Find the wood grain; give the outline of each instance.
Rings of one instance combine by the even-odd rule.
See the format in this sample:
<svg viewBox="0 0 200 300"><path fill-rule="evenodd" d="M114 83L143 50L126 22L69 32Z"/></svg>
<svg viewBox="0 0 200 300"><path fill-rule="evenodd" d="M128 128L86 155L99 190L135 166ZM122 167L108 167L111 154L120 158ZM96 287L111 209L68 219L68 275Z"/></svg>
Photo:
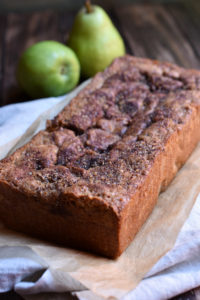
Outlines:
<svg viewBox="0 0 200 300"><path fill-rule="evenodd" d="M5 49L5 30L6 26L7 16L1 16L0 19L0 105L1 103L1 99L3 92L3 83L5 78L4 75L4 71L5 65L4 61Z"/></svg>
<svg viewBox="0 0 200 300"><path fill-rule="evenodd" d="M181 3L161 4L149 4L121 5L110 7L109 12L124 38L126 44L127 52L137 56L147 57L174 62L185 67L200 68L200 42L198 37L200 30L200 7L195 0L193 5L195 6ZM28 100L30 97L22 92L18 86L15 77L16 66L22 51L35 42L51 38L65 43L73 20L74 12L64 10L61 12L47 11L31 13L11 13L5 16L0 16L0 37L1 41L0 54L0 59L1 63L0 70L0 104L3 105L10 103Z"/></svg>
<svg viewBox="0 0 200 300"><path fill-rule="evenodd" d="M182 32L179 26L177 26L177 20L176 11L173 15L169 10L167 5L138 4L122 7L114 11L118 16L121 22L121 26L125 36L129 43L131 51L134 55L173 62L185 67L200 67L200 60L192 46L192 45ZM171 5L172 9L173 5Z"/></svg>

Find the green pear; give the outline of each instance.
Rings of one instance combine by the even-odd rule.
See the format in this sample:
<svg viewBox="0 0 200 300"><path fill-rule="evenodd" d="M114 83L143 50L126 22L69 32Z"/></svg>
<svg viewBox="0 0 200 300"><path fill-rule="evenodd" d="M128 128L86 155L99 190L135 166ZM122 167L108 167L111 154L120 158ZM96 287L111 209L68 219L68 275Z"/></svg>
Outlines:
<svg viewBox="0 0 200 300"><path fill-rule="evenodd" d="M114 58L124 55L125 51L124 43L119 33L113 24L106 12L100 7L95 5L91 5L89 1L86 1L86 5L77 14L69 37L68 44L75 52L78 57L80 62L82 75L85 77L89 77L92 76L98 72L103 70L111 63Z"/></svg>

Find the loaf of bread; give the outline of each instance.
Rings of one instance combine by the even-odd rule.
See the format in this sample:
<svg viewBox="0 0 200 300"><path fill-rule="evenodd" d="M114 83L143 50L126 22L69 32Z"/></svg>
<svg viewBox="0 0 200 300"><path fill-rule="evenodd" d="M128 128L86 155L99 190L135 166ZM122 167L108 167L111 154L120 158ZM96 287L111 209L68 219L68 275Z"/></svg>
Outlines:
<svg viewBox="0 0 200 300"><path fill-rule="evenodd" d="M1 220L10 228L44 239L79 249L90 251L112 258L118 257L127 247L152 211L156 203L159 193L167 187L179 169L185 162L197 144L200 139L200 72L193 70L187 70L171 64L128 56L124 56L115 60L112 65L103 72L96 75L91 81L54 120L48 121L46 130L40 132L27 144L19 149L13 154L0 162L0 212Z"/></svg>

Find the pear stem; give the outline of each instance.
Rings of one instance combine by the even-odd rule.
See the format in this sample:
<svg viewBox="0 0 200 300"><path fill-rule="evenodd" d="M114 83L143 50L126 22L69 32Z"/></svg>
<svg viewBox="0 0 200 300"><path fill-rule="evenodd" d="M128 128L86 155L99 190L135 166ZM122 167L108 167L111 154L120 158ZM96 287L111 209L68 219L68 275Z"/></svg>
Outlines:
<svg viewBox="0 0 200 300"><path fill-rule="evenodd" d="M85 5L87 13L91 13L92 12L92 8L90 0L86 0L85 3Z"/></svg>

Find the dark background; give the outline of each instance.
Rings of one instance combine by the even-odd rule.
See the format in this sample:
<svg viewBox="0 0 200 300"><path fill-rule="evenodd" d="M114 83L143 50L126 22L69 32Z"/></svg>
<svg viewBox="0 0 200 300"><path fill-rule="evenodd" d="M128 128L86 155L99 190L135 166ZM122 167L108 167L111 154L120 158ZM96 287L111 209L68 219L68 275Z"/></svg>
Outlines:
<svg viewBox="0 0 200 300"><path fill-rule="evenodd" d="M0 7L1 11L5 12L16 11L24 11L22 12L28 11L35 10L48 9L46 8L53 9L76 9L83 5L84 1L85 0L0 0ZM123 5L135 3L161 3L180 2L184 0L145 0L147 1L141 0L95 0L91 2L100 5L104 7L108 7L112 5L119 5L123 4ZM190 2L190 0L185 0L185 2Z"/></svg>
<svg viewBox="0 0 200 300"><path fill-rule="evenodd" d="M106 9L125 40L127 52L134 55L173 62L185 67L200 68L200 0L172 1L129 1L115 0L103 1L93 1L93 3L99 3ZM50 0L0 0L0 105L29 100L29 96L20 91L15 80L15 73L16 67L19 57L23 50L35 42L48 39L55 40L65 43L75 15L78 9L83 5L84 1Z"/></svg>

